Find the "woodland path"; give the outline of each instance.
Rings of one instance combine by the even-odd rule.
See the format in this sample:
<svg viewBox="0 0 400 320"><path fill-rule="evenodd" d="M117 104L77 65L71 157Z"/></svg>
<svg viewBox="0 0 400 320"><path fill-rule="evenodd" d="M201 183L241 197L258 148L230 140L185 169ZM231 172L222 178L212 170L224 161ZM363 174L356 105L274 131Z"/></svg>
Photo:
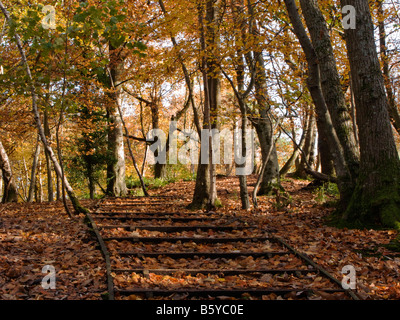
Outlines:
<svg viewBox="0 0 400 320"><path fill-rule="evenodd" d="M192 198L195 181L179 181L158 189L150 189L151 194L165 197L88 200L82 203L91 210L91 216L100 237L94 236L83 222L84 214L70 220L61 202L0 205L0 298L8 300L99 300L109 290L109 298L120 299L158 299L170 300L215 298L222 299L353 299L341 290L342 268L349 265L356 267L357 295L364 300L400 300L400 255L388 247L397 237L395 230L366 230L340 229L327 225L325 220L335 208L321 202L319 190L309 188L310 181L288 180L282 182L292 198L292 205L283 208L278 206L274 197L259 197L259 211L240 209L238 178L230 177L217 180L218 194L223 206L214 213L185 210ZM56 290L44 290L40 284L43 278L42 268L47 265L55 266L57 274ZM335 280L318 270L318 266L324 267ZM107 255L106 264L99 245L99 239ZM256 178L252 176L249 185L250 192ZM333 201L332 197L326 195L325 201Z"/></svg>
<svg viewBox="0 0 400 320"><path fill-rule="evenodd" d="M186 209L183 200L175 197L156 196L149 198L108 198L100 201L96 209L89 218L96 233L107 264L108 298L119 300L161 299L173 300L196 299L326 299L360 299L356 294L341 287L341 283L325 270L313 262L308 256L297 251L265 226L256 223L257 221L239 213L223 214L216 212L193 212Z"/></svg>

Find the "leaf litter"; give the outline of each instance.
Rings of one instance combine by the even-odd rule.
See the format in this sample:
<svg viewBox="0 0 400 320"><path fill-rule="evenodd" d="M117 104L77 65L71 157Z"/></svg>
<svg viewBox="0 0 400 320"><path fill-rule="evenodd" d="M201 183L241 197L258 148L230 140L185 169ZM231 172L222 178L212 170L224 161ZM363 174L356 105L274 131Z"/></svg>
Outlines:
<svg viewBox="0 0 400 320"><path fill-rule="evenodd" d="M235 227L246 225L257 225L259 229L223 231L205 230L174 232L153 231L138 229L130 231L123 228L102 230L103 236L132 237L245 237L261 236L269 232L280 237L297 250L306 254L340 281L344 278L341 270L345 265L355 266L357 277L357 293L364 299L400 299L400 281L399 277L400 257L384 247L397 237L397 232L390 230L359 230L339 229L325 225L324 220L333 210L318 203L313 192L305 188L309 182L296 180L284 181L283 185L293 198L293 204L281 210L272 197L259 197L259 210L255 212L240 210L239 186L236 178L218 178L218 191L229 190L219 194L224 207L211 214L199 210L190 212L191 217L221 218L217 221L177 221L148 219L148 207L126 206L121 201L119 209L109 209L102 207L101 211L110 213L110 217L121 216L130 217L132 212L142 214L144 220L132 222L128 220L120 222L107 219L96 219L100 225L167 226L229 225ZM48 204L3 204L0 220L0 298L8 300L79 299L84 300L99 299L106 290L105 263L96 241L82 222L67 218L60 203ZM241 257L230 259L210 259L199 256L192 259L173 259L169 257L119 257L118 252L156 253L169 252L248 252L283 251L282 247L273 242L252 243L248 242L216 243L205 244L192 242L134 243L127 241L111 241L107 243L112 258L112 267L116 269L216 269L220 270L241 269L298 269L307 270L307 266L294 255L279 255L268 258ZM295 291L285 295L269 294L258 298L265 300L300 299L346 299L342 293L334 294L321 291L332 286L331 282L315 273L289 274L249 274L230 276L219 274L179 274L159 275L150 273L148 277L135 273L113 273L116 288L161 288L165 289L190 288L275 288L312 289L314 294L305 296ZM152 205L160 211L172 213L169 218L181 218L180 212L188 212L185 208L190 202L190 197L183 197L195 187L193 182L180 181L160 189L160 194L182 199L166 206ZM56 267L57 285L55 290L44 290L40 284L44 276L42 269L46 264ZM173 294L169 296L152 298L161 300L176 299L194 299L190 295ZM142 295L131 295L120 299L136 300L147 298ZM235 299L227 296L205 298L227 300ZM241 299L257 299L251 295L244 294ZM96 202L86 201L85 206L94 207ZM249 179L250 185L256 181L254 176Z"/></svg>

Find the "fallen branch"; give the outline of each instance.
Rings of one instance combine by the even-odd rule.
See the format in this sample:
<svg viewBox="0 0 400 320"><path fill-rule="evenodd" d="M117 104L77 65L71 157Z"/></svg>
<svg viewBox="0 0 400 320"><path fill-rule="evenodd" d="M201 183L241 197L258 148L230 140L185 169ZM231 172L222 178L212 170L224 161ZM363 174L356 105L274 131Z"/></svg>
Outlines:
<svg viewBox="0 0 400 320"><path fill-rule="evenodd" d="M305 168L306 173L310 174L312 176L316 179L321 181L337 183L338 181L336 177L331 176L321 173L315 171L309 168Z"/></svg>
<svg viewBox="0 0 400 320"><path fill-rule="evenodd" d="M127 138L137 141L141 142L145 142L146 144L151 145L151 143L145 139L143 138L136 137L131 135L124 134L124 137Z"/></svg>

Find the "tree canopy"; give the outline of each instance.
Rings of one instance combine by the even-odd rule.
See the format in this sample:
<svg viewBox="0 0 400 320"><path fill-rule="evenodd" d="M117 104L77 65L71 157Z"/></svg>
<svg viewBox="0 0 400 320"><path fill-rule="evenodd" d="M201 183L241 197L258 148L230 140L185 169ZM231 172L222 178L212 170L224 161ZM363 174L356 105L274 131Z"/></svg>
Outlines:
<svg viewBox="0 0 400 320"><path fill-rule="evenodd" d="M85 211L77 199L127 195L132 192L147 195L151 182L184 179L197 180L191 207L214 209L219 204L215 181L219 175L237 175L240 181L240 194L243 208L257 207L257 196L266 195L291 199L280 181L287 176L337 183L340 196L337 205L337 219L358 225L379 224L390 227L399 227L400 214L398 137L400 120L399 109L399 2L395 1L302 0L298 1L209 0L109 1L5 1L1 3L2 14L0 41L0 131L3 201L33 201L50 201L61 199L65 188L64 200L72 200L75 211ZM236 136L234 154L224 150L222 158L233 158L229 163L213 163L212 153L219 147L210 143L212 137L203 136L204 129L229 130ZM180 148L180 159L205 159L203 152L208 151L209 161L172 163L174 147ZM249 193L246 177L253 174L259 177L254 194ZM148 139L150 130L163 132L165 143L162 138ZM166 153L166 163L148 161ZM254 133L254 153L249 152L252 141L248 132ZM254 164L247 174L239 173Z"/></svg>

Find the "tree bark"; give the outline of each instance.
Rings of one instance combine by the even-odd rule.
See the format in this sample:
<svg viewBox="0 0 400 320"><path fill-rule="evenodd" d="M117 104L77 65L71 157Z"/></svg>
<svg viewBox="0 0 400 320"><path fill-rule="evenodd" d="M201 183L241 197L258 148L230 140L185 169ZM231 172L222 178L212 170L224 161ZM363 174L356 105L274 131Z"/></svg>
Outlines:
<svg viewBox="0 0 400 320"><path fill-rule="evenodd" d="M300 0L301 7L312 42L318 60L321 77L321 86L326 104L330 114L335 131L343 149L343 155L350 173L354 186L358 175L359 161L359 152L352 127L352 122L351 113L346 102L345 95L343 91L339 73L336 66L336 62L329 32L325 19L319 7L317 0Z"/></svg>
<svg viewBox="0 0 400 320"><path fill-rule="evenodd" d="M242 164L237 166L239 168L246 168L247 164L247 132L248 122L246 109L245 102L242 96L244 89L244 65L242 62L237 68L237 74L238 92L240 96L238 100L240 108L241 114L241 148L240 152L242 157L245 157L246 161ZM247 182L247 176L243 174L239 175L240 196L242 205L242 209L247 210L250 208L250 203Z"/></svg>
<svg viewBox="0 0 400 320"><path fill-rule="evenodd" d="M385 84L388 100L388 108L390 117L393 125L396 131L400 134L400 114L397 106L395 97L391 81L390 73L389 58L387 52L386 36L385 21L384 13L383 8L383 0L377 0L378 10L378 21L380 44L380 56L383 68L383 73Z"/></svg>
<svg viewBox="0 0 400 320"><path fill-rule="evenodd" d="M220 36L218 30L219 30L220 16L220 7L221 5L220 0L208 0L206 4L206 37L207 53L206 72L207 88L209 104L209 115L204 119L209 119L208 123L210 129L219 129L219 124L218 113L221 103L221 79L218 59ZM208 203L209 210L212 210L215 206L217 198L216 173L216 166L213 162L213 150L214 148L211 135L209 141L209 160L210 189Z"/></svg>
<svg viewBox="0 0 400 320"><path fill-rule="evenodd" d="M204 15L202 7L200 3L198 8L200 31L200 44L202 50L206 56L202 60L203 81L205 101L204 102L204 112L203 129L208 130L213 129L218 127L218 111L221 101L220 73L216 56L219 39L219 35L217 31L217 26L219 18L219 1L207 0L206 4L206 8L205 22L203 15ZM215 202L217 198L215 166L212 162L212 139L211 136L208 142L209 148L209 164L200 163L198 168L194 195L190 207L194 208L207 206L210 210L215 206ZM203 139L201 145L207 145Z"/></svg>
<svg viewBox="0 0 400 320"><path fill-rule="evenodd" d="M36 202L41 203L43 202L43 183L41 171L42 169L42 164L41 160L39 160L38 167L37 176L38 174L38 180L37 178L38 183L37 192L37 198Z"/></svg>
<svg viewBox="0 0 400 320"><path fill-rule="evenodd" d="M351 222L372 223L380 223L385 226L400 228L400 195L399 191L400 171L400 162L391 125L388 109L388 102L385 90L385 83L382 73L375 44L373 23L368 2L363 0L341 0L341 6L351 5L355 7L357 13L356 18L357 25L355 29L349 29L345 30L346 43L351 70L358 124L361 155L359 179L349 205L343 217Z"/></svg>
<svg viewBox="0 0 400 320"><path fill-rule="evenodd" d="M95 193L96 189L95 184L96 184L96 180L94 176L93 164L89 161L87 161L86 166L88 183L90 199L93 200L95 199Z"/></svg>
<svg viewBox="0 0 400 320"><path fill-rule="evenodd" d="M315 136L316 130L316 117L313 108L309 108L307 112L309 115L309 121L308 125L305 129L305 139L304 144L302 149L303 151L301 154L301 160L295 171L294 176L303 179L307 179L307 174L306 170L309 164L312 165L313 162L312 157L313 151L315 144L316 134Z"/></svg>
<svg viewBox="0 0 400 320"><path fill-rule="evenodd" d="M47 179L48 199L49 202L53 202L54 200L53 183L52 178L52 174L51 161L47 151L45 152L46 160ZM46 137L49 141L51 134L48 119L48 113L46 110L44 113L44 129Z"/></svg>
<svg viewBox="0 0 400 320"><path fill-rule="evenodd" d="M4 191L2 199L2 203L18 202L18 195L17 188L15 180L13 176L11 165L6 151L1 141L0 142L0 167L2 174L4 185Z"/></svg>
<svg viewBox="0 0 400 320"><path fill-rule="evenodd" d="M31 172L30 185L28 195L27 202L32 202L34 198L34 194L36 183L36 175L40 153L40 138L38 137L32 164Z"/></svg>
<svg viewBox="0 0 400 320"><path fill-rule="evenodd" d="M109 76L110 80L109 87L113 92L109 95L111 103L107 109L108 121L108 150L113 159L113 162L108 164L107 169L107 192L110 196L123 197L127 195L127 190L125 178L126 171L125 162L124 136L123 131L122 121L118 111L119 103L118 99L120 95L120 90L118 87L118 83L120 82L124 66L124 59L121 55L121 49L113 48L111 44L109 45L110 57L110 64L109 68L110 72ZM114 83L116 88L112 88Z"/></svg>
<svg viewBox="0 0 400 320"><path fill-rule="evenodd" d="M28 194L29 179L29 175L26 160L24 156L23 157L23 164L25 176L25 180L26 181L22 182L21 186L23 194L23 199L26 203L27 202Z"/></svg>
<svg viewBox="0 0 400 320"><path fill-rule="evenodd" d="M232 58L238 62L235 67L236 71L237 90L234 86L233 81L230 81L233 89L235 92L241 114L241 156L245 158L245 162L237 167L240 168L247 168L247 136L248 119L246 101L247 96L251 88L245 89L245 72L244 53L244 49L241 43L244 43L246 28L246 22L244 19L244 10L245 6L243 0L239 0L235 5L231 2L231 8L235 25L235 29L239 31L235 34L236 46L236 58ZM242 173L239 176L240 196L243 210L248 210L250 207L250 202L247 183L247 176ZM253 81L250 86L253 87Z"/></svg>
<svg viewBox="0 0 400 320"><path fill-rule="evenodd" d="M252 123L256 131L261 148L262 162L263 164L268 157L268 162L264 170L258 194L261 195L269 194L277 184L281 189L280 182L278 157L274 138L273 125L270 115L270 107L268 103L268 89L267 78L265 68L265 63L263 55L263 49L260 47L253 51L253 60L254 75L255 97L257 102L259 115L259 119L252 119ZM260 34L255 23L254 5L251 0L248 0L247 4L249 17L249 33L256 37ZM272 152L269 151L271 148L270 144L272 140ZM249 55L247 60L250 60Z"/></svg>
<svg viewBox="0 0 400 320"><path fill-rule="evenodd" d="M340 200L340 204L342 208L348 204L353 190L353 185L350 173L345 160L342 147L335 130L326 104L321 85L320 71L318 58L299 15L297 7L294 0L285 0L285 4L291 21L293 26L293 31L299 40L305 54L308 66L308 71L309 75L307 80L307 84L312 98L316 108L317 117L322 121L324 133L327 139L334 160L335 168L338 178L338 186L341 198Z"/></svg>
<svg viewBox="0 0 400 320"><path fill-rule="evenodd" d="M273 129L273 125L271 121L271 117L269 116L270 110L268 103L268 90L267 79L265 71L265 62L261 52L254 52L255 62L255 79L254 83L255 87L255 94L260 118L252 121L258 137L261 149L262 161L263 164L268 156L268 162L263 174L258 194L261 195L269 194L277 185L280 185L279 166L276 146L273 137L274 134ZM271 152L269 151L271 147L270 142L273 143Z"/></svg>
<svg viewBox="0 0 400 320"><path fill-rule="evenodd" d="M57 201L61 201L62 199L62 193L61 188L62 182L61 184L61 179L57 174L56 176L56 183L57 197Z"/></svg>
<svg viewBox="0 0 400 320"><path fill-rule="evenodd" d="M325 134L325 130L322 126L320 122L317 121L317 125L319 134L318 139L318 147L320 159L321 169L321 173L330 176L334 175L335 171L334 167L334 163L332 157L331 151Z"/></svg>
<svg viewBox="0 0 400 320"><path fill-rule="evenodd" d="M156 97L152 97L150 106L152 118L152 126L154 130L159 129L159 106L160 100ZM156 162L154 166L154 178L157 179L165 179L167 175L167 165L168 164ZM163 151L167 152L168 146L166 145L164 146L165 150ZM153 156L158 157L158 149ZM167 144L169 143L168 139L166 143Z"/></svg>

